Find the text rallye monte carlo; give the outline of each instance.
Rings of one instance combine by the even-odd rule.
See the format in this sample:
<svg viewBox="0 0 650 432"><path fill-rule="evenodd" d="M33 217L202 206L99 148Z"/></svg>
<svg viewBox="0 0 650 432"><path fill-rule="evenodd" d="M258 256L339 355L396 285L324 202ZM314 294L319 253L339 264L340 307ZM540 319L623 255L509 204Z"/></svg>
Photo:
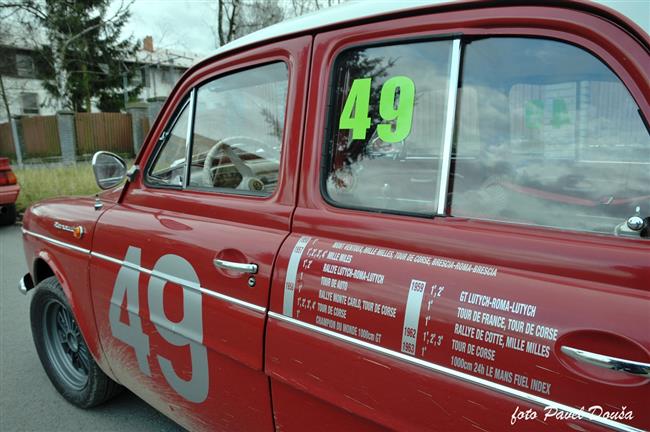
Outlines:
<svg viewBox="0 0 650 432"><path fill-rule="evenodd" d="M31 313L33 338L42 363L56 389L73 404L87 408L106 401L124 386L189 430L440 430L650 430L650 122L650 40L647 31L615 10L585 1L466 1L434 4L353 3L261 30L227 45L186 73L166 102L132 167L106 151L94 155L93 168L102 193L96 197L52 199L32 206L24 216L24 249L30 272L21 280L21 291L33 290Z"/></svg>

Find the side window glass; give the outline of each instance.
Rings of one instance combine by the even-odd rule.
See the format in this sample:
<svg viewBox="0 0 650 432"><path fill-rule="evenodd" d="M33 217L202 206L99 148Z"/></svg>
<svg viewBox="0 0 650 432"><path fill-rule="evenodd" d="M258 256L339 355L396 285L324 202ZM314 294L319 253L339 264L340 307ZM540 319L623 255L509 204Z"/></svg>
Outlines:
<svg viewBox="0 0 650 432"><path fill-rule="evenodd" d="M160 149L156 157L155 163L151 166L147 178L149 182L156 185L179 186L183 186L185 173L186 144L188 128L189 114L189 108L186 104L179 116L178 115L172 128L166 132L165 142Z"/></svg>
<svg viewBox="0 0 650 432"><path fill-rule="evenodd" d="M402 213L433 214L436 208L449 79L450 58L452 42L445 40L373 47L348 50L339 55L335 62L328 136L330 153L324 180L324 189L330 201L345 207L372 209Z"/></svg>
<svg viewBox="0 0 650 432"><path fill-rule="evenodd" d="M198 88L192 146L192 154L189 185L193 187L212 188L221 192L230 192L268 196L274 192L278 183L282 141L284 128L288 80L287 66L283 63L274 63L221 77Z"/></svg>
<svg viewBox="0 0 650 432"><path fill-rule="evenodd" d="M635 235L625 225L626 220L638 211L642 217L650 216L650 137L631 95L613 72L591 54L572 45L550 40L523 38L493 38L470 42L465 48L452 166L450 211L452 215L600 233Z"/></svg>

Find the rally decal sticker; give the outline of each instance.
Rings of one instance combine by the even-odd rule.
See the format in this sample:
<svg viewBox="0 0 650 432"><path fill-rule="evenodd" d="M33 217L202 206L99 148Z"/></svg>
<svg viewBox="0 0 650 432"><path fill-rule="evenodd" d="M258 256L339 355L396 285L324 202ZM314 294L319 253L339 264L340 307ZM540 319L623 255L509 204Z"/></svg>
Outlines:
<svg viewBox="0 0 650 432"><path fill-rule="evenodd" d="M285 279L284 291L283 312L284 316L292 317L293 315L294 292L296 287L296 282L298 267L301 261L303 253L307 244L308 244L312 237L304 236L297 241L291 254Z"/></svg>

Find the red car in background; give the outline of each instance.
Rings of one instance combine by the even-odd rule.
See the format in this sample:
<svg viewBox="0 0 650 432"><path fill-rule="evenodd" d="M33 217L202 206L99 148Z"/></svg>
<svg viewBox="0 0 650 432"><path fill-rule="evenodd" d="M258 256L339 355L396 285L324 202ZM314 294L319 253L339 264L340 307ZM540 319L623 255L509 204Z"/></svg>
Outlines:
<svg viewBox="0 0 650 432"><path fill-rule="evenodd" d="M9 158L4 157L0 157L0 225L8 225L13 224L16 220L17 215L15 203L18 197L20 190L15 174L13 172L9 163Z"/></svg>
<svg viewBox="0 0 650 432"><path fill-rule="evenodd" d="M637 431L650 429L650 78L650 38L646 31L618 12L589 1L357 2L268 28L227 45L186 73L167 100L130 171L118 156L100 151L92 160L98 184L105 191L96 197L57 198L33 205L25 214L23 232L28 271L19 284L23 293L34 288L30 309L33 338L43 366L57 390L78 407L102 404L124 386L189 430L258 431L457 431Z"/></svg>

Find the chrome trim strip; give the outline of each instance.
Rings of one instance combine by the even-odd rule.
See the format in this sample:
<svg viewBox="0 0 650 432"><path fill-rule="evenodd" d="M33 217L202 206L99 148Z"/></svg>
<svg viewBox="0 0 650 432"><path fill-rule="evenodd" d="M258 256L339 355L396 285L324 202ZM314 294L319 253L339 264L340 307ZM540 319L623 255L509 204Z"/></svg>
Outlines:
<svg viewBox="0 0 650 432"><path fill-rule="evenodd" d="M544 407L551 407L578 416L583 420L608 427L616 430L628 432L642 432L642 430L625 424L604 418L554 401L503 385L459 371L433 363L360 340L292 318L269 310L269 317L336 339L391 357L467 382Z"/></svg>
<svg viewBox="0 0 650 432"><path fill-rule="evenodd" d="M189 186L189 180L191 164L192 148L193 146L191 145L193 136L192 134L194 123L195 100L196 90L197 89L193 88L190 93L189 106L189 115L186 136L185 172L185 176L182 187L185 189Z"/></svg>
<svg viewBox="0 0 650 432"><path fill-rule="evenodd" d="M444 215L447 198L448 183L453 136L455 122L460 65L461 51L460 39L455 39L452 43L448 92L443 145L441 158L440 177L440 182L438 196L437 214Z"/></svg>
<svg viewBox="0 0 650 432"><path fill-rule="evenodd" d="M254 304L207 289L195 283L158 271L154 271L129 262L118 259L99 253L92 251L91 255L97 258L122 266L129 268L169 282L175 283L184 287L217 299L225 301L261 313L266 313L267 308Z"/></svg>
<svg viewBox="0 0 650 432"><path fill-rule="evenodd" d="M607 369L620 372L626 373L634 376L650 378L650 363L646 363L618 358L582 350L567 346L562 346L561 351L567 355L579 361L583 362Z"/></svg>
<svg viewBox="0 0 650 432"><path fill-rule="evenodd" d="M139 266L133 264L128 262L105 255L92 251L91 254L93 256L116 264L125 266L133 269L139 271Z"/></svg>
<svg viewBox="0 0 650 432"><path fill-rule="evenodd" d="M48 237L44 235L32 232L23 228L22 233L41 239L51 244L72 250L82 253L86 254L90 254L90 250L73 245L59 240Z"/></svg>
<svg viewBox="0 0 650 432"><path fill-rule="evenodd" d="M161 327L170 332L185 338L196 343L200 345L204 345L203 341L197 338L194 332L188 331L184 327L178 326L170 326L168 321L162 321L155 315L150 315L150 321L156 326ZM134 311L132 306L128 305L126 308L129 317L138 317L139 313ZM110 302L111 306L114 306L121 310L122 304L118 302L111 298Z"/></svg>
<svg viewBox="0 0 650 432"><path fill-rule="evenodd" d="M27 234L43 240L49 243L83 253L121 266L125 266L139 272L154 276L169 282L175 283L204 294L257 312L266 313L267 308L216 292L207 289L191 282L163 273L157 271L153 271L128 262L82 248L39 234L27 230L23 228L22 230L23 234Z"/></svg>

